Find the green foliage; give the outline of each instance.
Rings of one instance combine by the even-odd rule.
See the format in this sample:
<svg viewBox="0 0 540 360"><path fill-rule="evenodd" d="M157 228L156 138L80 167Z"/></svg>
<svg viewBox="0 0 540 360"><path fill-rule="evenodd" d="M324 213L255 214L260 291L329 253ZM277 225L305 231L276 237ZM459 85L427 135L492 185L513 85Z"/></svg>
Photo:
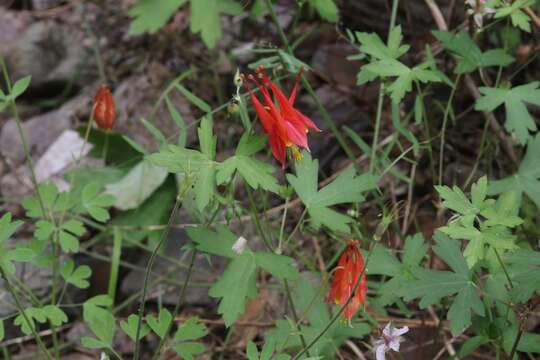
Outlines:
<svg viewBox="0 0 540 360"><path fill-rule="evenodd" d="M407 287L407 282L414 279L413 271L419 268L427 252L427 247L421 234L407 237L405 241L401 262L387 249L377 243L374 248L370 259L369 268L369 274L375 275L378 274L391 277L392 278L382 284L378 291L381 305L389 305L393 303L398 299L397 294L399 294L403 287Z"/></svg>
<svg viewBox="0 0 540 360"><path fill-rule="evenodd" d="M30 249L22 246L19 246L13 249L10 249L5 246L5 242L12 236L23 223L22 221L12 221L11 213L5 213L0 219L0 266L2 270L9 274L15 274L16 268L12 261L23 262L31 261L34 256L34 252Z"/></svg>
<svg viewBox="0 0 540 360"><path fill-rule="evenodd" d="M201 37L208 48L214 48L217 42L221 37L220 14L223 13L230 15L239 15L242 11L242 6L235 1L231 0L190 0L190 8L191 12L190 27L192 33L196 34L200 33ZM141 34L146 32L150 33L154 33L166 24L172 16L182 5L186 3L186 0L166 0L157 2L152 0L140 0L129 11L129 15L133 18L129 32L133 35Z"/></svg>
<svg viewBox="0 0 540 360"><path fill-rule="evenodd" d="M26 317L21 313L16 316L14 320L14 325L20 326L22 332L26 335L31 334L36 328L36 321L39 323L44 323L47 321L47 317L42 309L33 307L29 307L23 310Z"/></svg>
<svg viewBox="0 0 540 360"><path fill-rule="evenodd" d="M112 206L115 202L115 198L111 195L100 193L101 187L100 185L94 182L91 182L84 187L82 193L82 208L95 220L100 222L104 222L109 220L110 216L106 208Z"/></svg>
<svg viewBox="0 0 540 360"><path fill-rule="evenodd" d="M138 338L136 338L139 319L139 315L131 314L126 321L121 321L120 326L123 332L127 334L133 341L137 341L141 339L147 335L150 331L150 327L143 322L140 329Z"/></svg>
<svg viewBox="0 0 540 360"><path fill-rule="evenodd" d="M163 308L159 313L158 318L152 315L147 316L146 321L151 330L159 336L162 340L167 334L166 332L173 320L172 315L167 309Z"/></svg>
<svg viewBox="0 0 540 360"><path fill-rule="evenodd" d="M540 209L540 134L537 134L535 137L529 140L526 153L520 165L517 173L511 176L501 180L491 182L490 186L488 190L491 195L503 193L503 192L514 191L520 195L524 192Z"/></svg>
<svg viewBox="0 0 540 360"><path fill-rule="evenodd" d="M334 231L339 231L347 233L350 231L348 224L352 219L347 216L330 209L330 206L345 203L359 203L364 200L363 193L376 187L377 178L374 175L366 174L359 176L355 176L355 170L351 167L342 172L336 179L318 191L318 160L313 160L308 152L304 152L302 160L296 163L296 175L287 174L287 179L294 189L306 207L311 218L311 222L314 228L318 228L323 225Z"/></svg>
<svg viewBox="0 0 540 360"><path fill-rule="evenodd" d="M256 190L259 188L276 193L280 192L280 188L276 178L273 174L275 169L270 165L254 158L253 155L263 149L266 146L264 137L249 137L246 133L241 139L238 145L235 155L229 158L219 165L216 176L217 184L223 184L229 182L236 171L241 175L251 188Z"/></svg>
<svg viewBox="0 0 540 360"><path fill-rule="evenodd" d="M523 8L534 4L536 0L518 0L511 2L503 2L501 7L498 8L495 17L497 19L507 17L509 16L513 26L518 28L526 32L531 32L531 24L530 26L531 18L522 11Z"/></svg>
<svg viewBox="0 0 540 360"><path fill-rule="evenodd" d="M481 50L471 38L465 30L463 30L456 34L450 32L438 31L433 31L434 36L441 42L445 49L451 53L457 60L457 65L454 71L457 74L469 73L481 68L495 66L506 66L513 62L514 58L507 54L505 50L501 49L493 49L483 52Z"/></svg>
<svg viewBox="0 0 540 360"><path fill-rule="evenodd" d="M204 345L198 342L194 342L193 340L198 340L205 336L208 332L204 324L200 323L198 318L194 317L191 317L184 322L178 329L173 338L174 343L172 347L175 352L183 359L190 360L194 360L196 355L198 355L204 352Z"/></svg>
<svg viewBox="0 0 540 360"><path fill-rule="evenodd" d="M302 324L302 333L307 343L312 341L330 321L331 315L326 304L324 302L318 284L314 286L314 280L311 274L305 274L297 281L292 283L293 295L294 302L298 313L304 314L310 325ZM320 355L324 358L333 358L335 350L348 338L360 338L372 332L370 326L366 323L353 320L351 326L343 322L335 322L317 343L310 350L311 356L316 356ZM276 320L276 327L266 332L265 337L265 343L275 344L275 348L284 350L289 349L297 349L302 348L302 344L297 327L292 320Z"/></svg>
<svg viewBox="0 0 540 360"><path fill-rule="evenodd" d="M454 239L470 240L463 254L471 268L477 263L485 259L492 266L498 267L494 251L503 252L517 248L516 237L512 235L511 228L521 224L522 220L517 216L518 198L514 192L509 192L502 195L496 201L492 199L486 199L488 185L487 178L483 177L472 187L471 195L472 203L456 185L452 190L446 186L435 187L444 201L444 206L458 213L448 225L439 229Z"/></svg>
<svg viewBox="0 0 540 360"><path fill-rule="evenodd" d="M160 1L148 0L140 0L129 10L129 14L132 19L129 30L129 33L133 35L140 34L145 32L154 33L166 24L172 16L187 0L164 0Z"/></svg>
<svg viewBox="0 0 540 360"><path fill-rule="evenodd" d="M437 82L442 81L438 71L431 70L431 64L427 62L411 68L397 60L409 50L409 46L400 44L403 38L401 31L401 27L397 26L392 29L389 35L388 44L385 44L377 34L356 32L356 37L361 44L360 51L365 54L370 56L370 60L369 64L363 66L357 78L359 85L372 81L377 77L386 78L395 78L387 88L393 101L397 104L402 100L406 93L412 90L413 83L420 83Z"/></svg>
<svg viewBox="0 0 540 360"><path fill-rule="evenodd" d="M298 272L293 264L293 259L288 257L268 252L254 252L248 249L239 254L235 253L231 248L238 238L224 226L218 226L215 231L202 228L189 229L188 234L195 243L198 250L214 255L230 258L230 262L222 276L209 290L209 296L221 299L218 312L223 315L226 326L231 326L244 311L246 299L253 299L257 296L256 279L258 266L280 279L294 279L298 277ZM232 287L236 291L229 291Z"/></svg>
<svg viewBox="0 0 540 360"><path fill-rule="evenodd" d="M505 88L494 88L482 87L478 90L484 95L476 101L475 110L482 111L492 111L504 103L506 114L506 118L505 127L509 133L513 133L521 144L525 144L531 137L530 132L536 132L537 128L536 123L528 111L526 104L540 105L540 82L532 82L528 84L507 89Z"/></svg>
<svg viewBox="0 0 540 360"><path fill-rule="evenodd" d="M315 8L321 17L326 20L333 23L337 22L339 18L339 10L334 1L335 0L309 0L308 2L311 6Z"/></svg>
<svg viewBox="0 0 540 360"><path fill-rule="evenodd" d="M470 326L472 312L484 317L484 306L476 290L476 286L472 280L472 273L469 269L457 242L446 237L440 233L436 233L435 238L437 243L433 248L434 252L449 265L453 271L439 271L421 268L412 269L412 273L416 279L401 287L399 294L407 301L420 297L420 307L424 308L438 302L444 297L457 294L447 314L452 334L456 336L460 334Z"/></svg>
<svg viewBox="0 0 540 360"><path fill-rule="evenodd" d="M86 336L81 339L83 346L90 348L111 348L115 331L115 319L109 308L112 304L112 300L106 295L99 295L87 300L83 305L83 318L85 323L97 338L87 337Z"/></svg>
<svg viewBox="0 0 540 360"><path fill-rule="evenodd" d="M152 164L166 168L169 172L181 174L191 182L193 182L193 190L195 197L198 210L202 212L212 199L215 192L215 177L216 167L218 163L214 161L215 156L216 138L212 131L212 121L211 117L207 116L202 121L198 132L201 151L183 148L175 145L170 145L163 148L157 153L147 156L147 158Z"/></svg>
<svg viewBox="0 0 540 360"><path fill-rule="evenodd" d="M260 355L259 354L257 347L254 343L250 341L247 346L246 350L246 354L249 360L268 360L272 359L279 360L288 360L292 357L286 354L281 354L275 355L274 353L276 349L275 343L270 341L265 342Z"/></svg>
<svg viewBox="0 0 540 360"><path fill-rule="evenodd" d="M73 285L78 288L85 289L83 288L88 288L90 284L88 280L92 273L90 267L86 265L82 265L75 268L74 262L70 259L67 259L64 263L60 269L60 273L65 282Z"/></svg>

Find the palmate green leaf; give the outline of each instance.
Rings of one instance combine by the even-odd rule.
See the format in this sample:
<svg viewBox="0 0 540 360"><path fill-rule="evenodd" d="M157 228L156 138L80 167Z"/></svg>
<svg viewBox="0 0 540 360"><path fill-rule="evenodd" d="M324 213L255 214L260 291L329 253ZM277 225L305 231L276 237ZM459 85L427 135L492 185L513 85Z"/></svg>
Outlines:
<svg viewBox="0 0 540 360"><path fill-rule="evenodd" d="M236 170L241 175L251 188L256 189L260 188L264 190L271 191L275 193L279 193L280 187L274 173L275 169L270 165L254 158L253 155L263 149L266 144L266 138L258 136L250 136L246 133L242 137L239 142L235 155L226 160L218 166L216 177L217 184L223 184L229 182Z"/></svg>
<svg viewBox="0 0 540 360"><path fill-rule="evenodd" d="M505 254L504 259L505 263L510 264L512 267L511 271L514 288L512 291L516 301L523 302L527 302L535 292L540 294L540 253L532 250L521 250Z"/></svg>
<svg viewBox="0 0 540 360"><path fill-rule="evenodd" d="M217 312L223 315L226 326L230 326L243 312L247 298L256 298L257 290L255 282L257 273L257 266L281 279L294 279L298 277L298 272L294 265L294 260L286 256L274 254L269 252L253 252L247 248L240 256L231 249L238 237L224 226L218 226L215 231L205 228L193 228L186 231L195 244L198 250L210 254L230 258L231 261L219 280L210 288L209 295L216 298L222 298ZM229 291L233 286L236 291Z"/></svg>
<svg viewBox="0 0 540 360"><path fill-rule="evenodd" d="M322 18L328 21L334 23L338 21L339 15L339 11L334 1L335 0L309 0L309 4L314 7Z"/></svg>
<svg viewBox="0 0 540 360"><path fill-rule="evenodd" d="M109 308L113 301L106 295L99 295L87 300L83 305L83 318L85 323L96 336L99 339L88 340L86 341L95 345L101 345L98 347L111 347L113 341L115 330L115 319Z"/></svg>
<svg viewBox="0 0 540 360"><path fill-rule="evenodd" d="M147 160L143 160L133 167L122 179L117 182L106 185L105 193L114 196L115 199L114 206L121 210L127 210L136 208L140 205L153 194L155 190L161 186L168 176L168 172L165 168L154 165Z"/></svg>
<svg viewBox="0 0 540 360"><path fill-rule="evenodd" d="M60 273L63 279L68 283L73 285L78 288L88 288L90 284L88 280L90 277L92 272L89 266L85 265L82 265L75 268L74 262L70 259L67 259L64 263L60 269Z"/></svg>
<svg viewBox="0 0 540 360"><path fill-rule="evenodd" d="M154 333L156 333L159 337L163 339L167 335L167 331L172 321L172 315L166 308L162 308L159 313L158 318L152 315L148 315L146 319L148 325Z"/></svg>
<svg viewBox="0 0 540 360"><path fill-rule="evenodd" d="M196 244L198 250L209 254L231 258L238 256L232 249L233 244L235 243L238 237L231 232L228 228L222 225L215 227L215 231L207 228L199 227L188 228L187 231L188 235Z"/></svg>
<svg viewBox="0 0 540 360"><path fill-rule="evenodd" d="M187 1L185 0L162 0L158 1L152 0L139 0L138 3L129 9L128 13L132 19L129 29L129 34L134 35L141 34L147 32L154 33L167 23L172 16L177 10L181 6Z"/></svg>
<svg viewBox="0 0 540 360"><path fill-rule="evenodd" d="M42 308L42 310L44 315L49 319L50 323L54 325L55 326L60 326L64 323L68 323L68 318L64 311L59 308L58 306L52 305L47 305Z"/></svg>
<svg viewBox="0 0 540 360"><path fill-rule="evenodd" d="M399 103L403 98L407 92L411 91L413 83L417 81L422 83L435 82L440 82L441 80L439 74L428 68L428 64L422 64L412 68L410 68L397 60L393 59L386 60L374 61L362 67L362 71L367 71L372 74L375 74L381 77L396 77L396 79L392 82L388 88L392 99L395 103Z"/></svg>
<svg viewBox="0 0 540 360"><path fill-rule="evenodd" d="M244 311L245 307L245 303L248 298L254 299L257 293L256 282L256 263L254 254L250 251L246 251L239 256L233 259L219 280L209 289L209 296L221 299L218 309L218 311L223 317L226 326L230 327Z"/></svg>
<svg viewBox="0 0 540 360"><path fill-rule="evenodd" d="M465 216L475 215L479 213L481 209L473 204L458 186L454 186L451 188L447 186L441 186L439 185L434 187L438 193L443 200L443 206Z"/></svg>
<svg viewBox="0 0 540 360"><path fill-rule="evenodd" d="M57 213L61 213L72 208L75 204L75 199L72 198L68 192L59 192L57 186L52 182L46 182L38 186L38 190L41 196L45 208L46 214L43 214L38 197L33 197L27 198L21 202L26 211L26 216L33 218L43 218L47 217L49 212Z"/></svg>
<svg viewBox="0 0 540 360"><path fill-rule="evenodd" d="M212 132L212 119L209 115L202 119L200 128L198 129L199 141L202 151L193 150L174 145L169 145L163 148L157 153L152 154L146 157L152 164L166 168L170 173L183 174L193 182L193 189L198 210L202 212L210 202L215 195L215 188L216 184L215 177L216 167L218 163L214 161L216 142L216 138Z"/></svg>
<svg viewBox="0 0 540 360"><path fill-rule="evenodd" d="M509 89L482 87L479 89L483 96L476 100L475 109L479 111L492 111L504 104L506 112L506 118L505 127L508 132L514 134L521 144L525 144L531 137L530 132L537 132L537 125L527 109L526 104L540 105L540 82L535 81L528 84L515 87Z"/></svg>
<svg viewBox="0 0 540 360"><path fill-rule="evenodd" d="M23 223L22 221L17 220L12 222L12 215L8 212L3 215L0 219L0 244L8 240Z"/></svg>
<svg viewBox="0 0 540 360"><path fill-rule="evenodd" d="M448 238L440 233L437 233L435 239L437 243L433 248L434 252L452 268L453 272L447 271L437 271L418 267L411 271L417 280L410 281L404 286L400 287L399 293L405 301L409 301L415 298L420 298L420 306L423 308L438 302L444 297L457 294L451 306L447 316L450 321L451 332L455 336L462 333L471 323L471 317L473 312L480 316L484 316L484 309L483 304L476 291L475 286L471 279L472 275L462 254L457 242Z"/></svg>
<svg viewBox="0 0 540 360"><path fill-rule="evenodd" d="M83 212L87 212L95 220L100 222L104 222L108 220L110 216L106 208L111 206L114 204L115 200L114 196L101 192L102 186L95 182L91 182L84 187L81 196L82 204L82 208Z"/></svg>
<svg viewBox="0 0 540 360"><path fill-rule="evenodd" d="M344 203L357 203L364 200L363 193L369 190L376 188L377 177L367 174L356 176L354 169L351 167L344 171L332 182L318 192L318 160L313 160L308 152L303 152L303 159L296 163L296 175L287 174L287 180L291 184L306 207L311 218L312 225L317 228L323 225L334 231L349 232L348 224L352 219L347 216L339 213L329 208L331 206Z"/></svg>
<svg viewBox="0 0 540 360"><path fill-rule="evenodd" d="M174 343L178 345L173 345L173 349L182 359L191 360L195 359L195 356L204 352L204 345L200 343L191 341L193 340L197 340L207 335L208 331L204 324L201 323L197 317L191 317L185 321L182 325L180 325L174 337ZM182 342L179 345L178 342Z"/></svg>
<svg viewBox="0 0 540 360"><path fill-rule="evenodd" d="M433 31L433 35L441 42L445 49L454 55L458 61L457 65L454 71L457 75L471 72L479 68L494 66L506 66L513 62L514 58L509 55L502 49L493 49L483 53L464 29L456 34L450 32L438 31Z"/></svg>
<svg viewBox="0 0 540 360"><path fill-rule="evenodd" d="M361 44L360 49L361 52L365 53L378 60L386 60L397 59L407 52L411 48L407 45L400 45L403 38L402 32L400 26L396 26L390 31L388 45L384 43L382 39L375 33L370 33L356 32L355 35L357 39Z"/></svg>
<svg viewBox="0 0 540 360"><path fill-rule="evenodd" d="M492 195L510 191L516 191L520 197L523 192L540 208L540 134L537 134L535 137L529 140L526 153L519 167L518 173L504 179L490 182L488 189L488 194Z"/></svg>
<svg viewBox="0 0 540 360"><path fill-rule="evenodd" d="M201 37L208 48L213 49L221 36L220 14L225 13L229 15L239 15L242 11L242 6L234 0L191 0L191 15L190 26L191 32L195 34L200 33Z"/></svg>
<svg viewBox="0 0 540 360"><path fill-rule="evenodd" d="M135 314L128 315L127 321L121 321L120 326L123 332L127 334L133 341L137 341L145 337L150 331L150 327L146 324L142 322L139 333L139 337L136 339L139 316Z"/></svg>
<svg viewBox="0 0 540 360"><path fill-rule="evenodd" d="M535 2L535 0L519 0L511 2L502 4L504 5L498 8L494 18L498 19L510 16L511 21L513 26L517 27L526 32L530 32L531 28L530 21L531 21L530 17L525 14L521 9L527 6L533 5Z"/></svg>
<svg viewBox="0 0 540 360"><path fill-rule="evenodd" d="M20 326L22 332L26 335L33 333L31 332L37 328L35 322L44 323L47 321L47 317L42 309L33 307L29 307L23 310L26 317L21 313L15 317L14 321L14 325Z"/></svg>

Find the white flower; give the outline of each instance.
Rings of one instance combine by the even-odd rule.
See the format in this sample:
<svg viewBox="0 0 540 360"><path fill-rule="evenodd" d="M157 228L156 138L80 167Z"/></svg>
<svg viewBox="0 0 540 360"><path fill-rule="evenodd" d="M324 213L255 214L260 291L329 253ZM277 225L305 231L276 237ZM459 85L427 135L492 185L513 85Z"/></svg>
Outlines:
<svg viewBox="0 0 540 360"><path fill-rule="evenodd" d="M401 336L409 331L409 328L406 326L402 328L395 328L392 322L389 322L383 330L383 333L380 339L375 342L375 346L376 360L385 360L385 353L391 350L399 352L400 347L400 343L404 340Z"/></svg>
<svg viewBox="0 0 540 360"><path fill-rule="evenodd" d="M239 237L235 243L233 244L232 249L235 253L239 254L239 255L243 253L246 247L247 241L243 236Z"/></svg>
<svg viewBox="0 0 540 360"><path fill-rule="evenodd" d="M470 7L467 11L468 15L473 15L474 21L478 28L481 28L483 25L483 18L488 16L496 12L496 9L488 7L486 7L486 0L466 0L466 4Z"/></svg>

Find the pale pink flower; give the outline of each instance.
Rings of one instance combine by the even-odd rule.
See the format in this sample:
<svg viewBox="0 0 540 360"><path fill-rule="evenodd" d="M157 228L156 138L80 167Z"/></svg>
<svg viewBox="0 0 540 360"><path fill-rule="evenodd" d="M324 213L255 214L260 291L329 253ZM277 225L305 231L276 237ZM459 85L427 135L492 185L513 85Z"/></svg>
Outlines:
<svg viewBox="0 0 540 360"><path fill-rule="evenodd" d="M392 350L398 353L400 348L400 343L404 340L401 336L409 331L409 328L406 326L402 328L395 328L392 322L389 322L383 330L382 335L375 343L375 348L376 360L385 360L385 356L388 351Z"/></svg>

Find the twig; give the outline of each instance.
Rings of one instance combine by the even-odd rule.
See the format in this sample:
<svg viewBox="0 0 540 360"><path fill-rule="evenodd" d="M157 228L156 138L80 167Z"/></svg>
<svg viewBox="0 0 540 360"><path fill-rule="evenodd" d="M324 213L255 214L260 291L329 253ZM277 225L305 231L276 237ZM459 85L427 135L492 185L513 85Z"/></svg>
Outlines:
<svg viewBox="0 0 540 360"><path fill-rule="evenodd" d="M523 11L529 16L536 27L540 29L540 19L532 9L528 6L527 6L523 8Z"/></svg>

